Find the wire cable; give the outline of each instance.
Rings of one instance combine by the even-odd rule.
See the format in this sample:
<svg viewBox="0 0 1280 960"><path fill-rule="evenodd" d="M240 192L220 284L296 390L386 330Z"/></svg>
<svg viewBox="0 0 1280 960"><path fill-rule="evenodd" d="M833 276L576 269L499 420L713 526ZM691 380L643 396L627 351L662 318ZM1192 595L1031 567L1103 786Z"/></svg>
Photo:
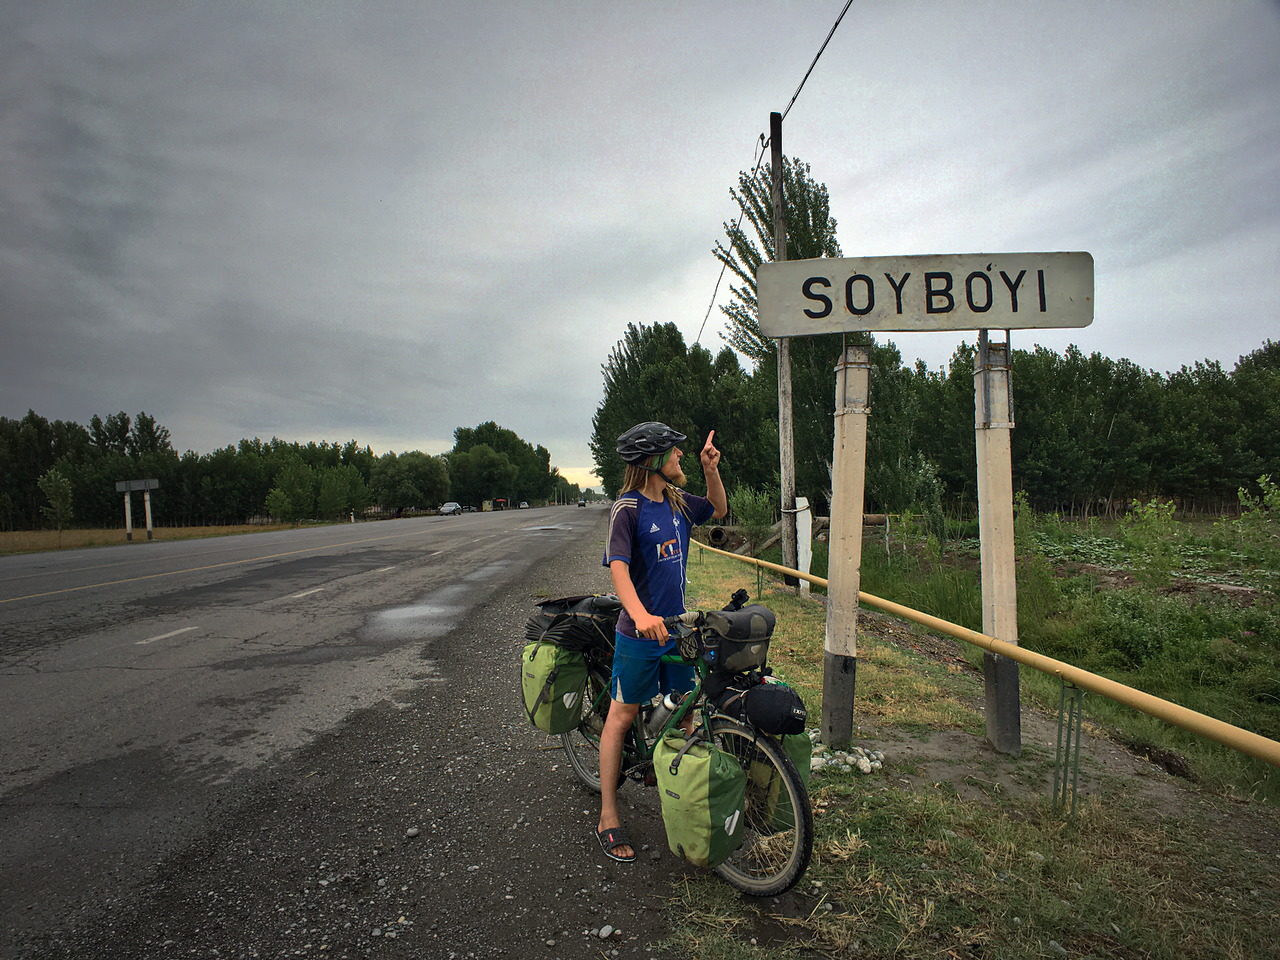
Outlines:
<svg viewBox="0 0 1280 960"><path fill-rule="evenodd" d="M794 104L852 3L852 0L846 0L845 4L795 91L782 115L784 120ZM715 285L712 296L695 341L699 345L705 326L714 307L727 265L723 263ZM761 133L757 140L760 152L754 163L750 177L754 177L758 171L765 154L771 144L771 140ZM735 231L739 230L745 211L741 210L735 225Z"/></svg>
<svg viewBox="0 0 1280 960"><path fill-rule="evenodd" d="M809 67L782 115L784 120L799 96L806 82L823 53L843 18L851 6L852 0L846 0L845 5L832 27L829 33Z"/></svg>

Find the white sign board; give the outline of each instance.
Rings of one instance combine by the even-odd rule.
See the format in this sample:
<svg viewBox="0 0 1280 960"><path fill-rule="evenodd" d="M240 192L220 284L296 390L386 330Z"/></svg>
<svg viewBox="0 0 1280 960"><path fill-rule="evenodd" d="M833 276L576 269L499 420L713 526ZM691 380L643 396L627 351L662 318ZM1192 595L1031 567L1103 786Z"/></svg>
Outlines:
<svg viewBox="0 0 1280 960"><path fill-rule="evenodd" d="M1093 257L1084 251L1045 253L963 254L857 258L826 258L762 263L757 273L760 328L767 337L785 337L860 330L917 331L1083 327L1092 323L1094 302Z"/></svg>

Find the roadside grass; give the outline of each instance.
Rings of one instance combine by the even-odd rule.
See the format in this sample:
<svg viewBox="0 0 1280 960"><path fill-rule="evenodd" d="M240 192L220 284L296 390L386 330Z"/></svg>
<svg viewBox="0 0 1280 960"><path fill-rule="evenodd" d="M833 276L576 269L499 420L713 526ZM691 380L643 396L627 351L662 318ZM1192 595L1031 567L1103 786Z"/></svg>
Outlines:
<svg viewBox="0 0 1280 960"><path fill-rule="evenodd" d="M1132 783L1102 779L1070 820L1055 812L1041 788L1044 757L1028 750L1021 761L997 760L981 747L981 679L873 636L873 618L860 629L856 738L870 725L882 734L903 733L910 737L948 728L973 739L973 781L983 784L988 764L1031 769L1035 789L962 795L950 779L912 784L917 765L888 745L884 771L869 776L821 771L811 781L816 831L814 861L795 891L764 901L741 896L709 873L685 878L675 887L670 907L674 933L667 946L677 955L708 960L736 958L883 957L905 958L1192 957L1246 958L1280 956L1280 905L1274 809L1202 797L1162 816ZM820 716L824 606L767 580L760 599L779 614L769 662L801 690L813 720ZM689 561L689 608L717 607L738 586L754 587L754 571L734 560L700 552ZM1258 832L1223 829L1255 815L1268 826Z"/></svg>
<svg viewBox="0 0 1280 960"><path fill-rule="evenodd" d="M60 532L52 530L24 531L0 531L0 555L126 544L123 528L108 529L67 529ZM253 524L247 525L172 527L153 527L154 539L167 541L214 537L292 529L293 524ZM145 527L140 531L135 527L133 543L147 543Z"/></svg>
<svg viewBox="0 0 1280 960"><path fill-rule="evenodd" d="M1128 584L1123 578L1106 580L1100 571L1064 572L1036 550L1025 550L1018 559L1019 643L1031 649L1273 739L1280 739L1280 600L1262 589L1242 599L1171 582L1163 588ZM892 539L887 548L877 534L864 540L861 587L868 592L976 630L981 630L981 590L976 564L963 548L941 556L924 541L904 544ZM1090 717L1137 751L1148 754L1171 770L1226 795L1280 802L1280 770L1098 696L1087 700ZM1032 670L1021 670L1022 689L1043 707L1056 710L1060 689L1058 681ZM826 543L815 544L813 572L825 577L827 566ZM981 665L982 651L963 643L956 646L971 664ZM1267 582L1266 570L1255 573L1254 582ZM1056 530L1052 517L1040 526Z"/></svg>

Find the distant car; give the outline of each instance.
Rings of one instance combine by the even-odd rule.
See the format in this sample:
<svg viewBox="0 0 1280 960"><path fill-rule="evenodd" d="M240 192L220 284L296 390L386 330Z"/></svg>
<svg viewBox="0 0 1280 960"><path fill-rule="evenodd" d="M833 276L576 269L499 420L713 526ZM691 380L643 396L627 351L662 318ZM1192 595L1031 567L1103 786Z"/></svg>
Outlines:
<svg viewBox="0 0 1280 960"><path fill-rule="evenodd" d="M476 508L471 505L463 505L463 512L475 512Z"/></svg>
<svg viewBox="0 0 1280 960"><path fill-rule="evenodd" d="M529 505L527 501L521 501L518 506L518 509L528 509Z"/></svg>
<svg viewBox="0 0 1280 960"><path fill-rule="evenodd" d="M460 515L463 511L463 507L457 502L450 501L442 504L439 510L440 515L446 516L455 515Z"/></svg>
<svg viewBox="0 0 1280 960"><path fill-rule="evenodd" d="M586 507L587 503L585 499L580 499L576 502L578 507Z"/></svg>

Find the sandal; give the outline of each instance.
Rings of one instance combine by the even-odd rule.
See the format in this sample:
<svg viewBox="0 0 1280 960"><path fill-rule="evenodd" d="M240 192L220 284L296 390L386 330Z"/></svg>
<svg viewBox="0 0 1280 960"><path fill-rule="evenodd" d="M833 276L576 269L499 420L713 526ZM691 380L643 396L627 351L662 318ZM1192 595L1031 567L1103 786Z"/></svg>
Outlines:
<svg viewBox="0 0 1280 960"><path fill-rule="evenodd" d="M596 837L605 855L614 861L628 863L636 860L635 847L620 826L603 830L596 832ZM624 846L631 846L633 851L630 856L620 856L612 851Z"/></svg>

